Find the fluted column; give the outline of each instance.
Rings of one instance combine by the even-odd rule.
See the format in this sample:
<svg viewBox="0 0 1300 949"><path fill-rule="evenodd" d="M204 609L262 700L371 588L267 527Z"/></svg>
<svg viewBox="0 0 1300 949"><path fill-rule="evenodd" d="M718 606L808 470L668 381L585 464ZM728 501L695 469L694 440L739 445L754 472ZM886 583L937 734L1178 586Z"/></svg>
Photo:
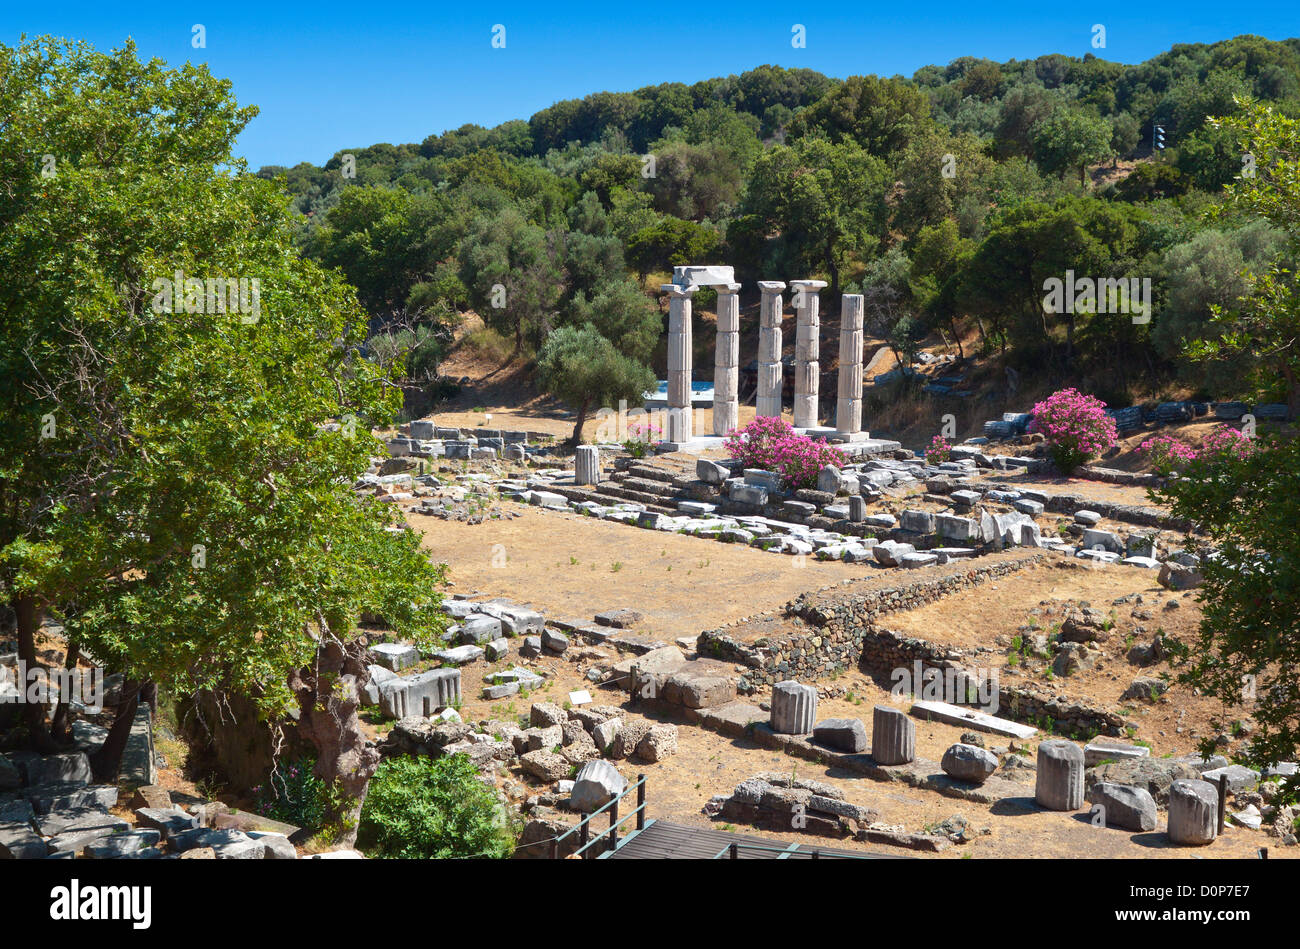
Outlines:
<svg viewBox="0 0 1300 949"><path fill-rule="evenodd" d="M899 709L878 705L873 708L872 755L877 764L890 765L910 763L915 757L915 725L907 715Z"/></svg>
<svg viewBox="0 0 1300 949"><path fill-rule="evenodd" d="M762 417L780 417L782 398L782 299L781 294L787 285L783 282L773 281L760 281L758 285L761 291L756 410L756 415Z"/></svg>
<svg viewBox="0 0 1300 949"><path fill-rule="evenodd" d="M852 435L861 431L862 401L862 373L864 298L861 294L845 294L842 298L839 349L838 383L836 417L836 429L840 434Z"/></svg>
<svg viewBox="0 0 1300 949"><path fill-rule="evenodd" d="M820 321L819 316L819 290L827 286L826 281L812 280L791 281L792 303L796 310L794 428L813 428L818 426Z"/></svg>
<svg viewBox="0 0 1300 949"><path fill-rule="evenodd" d="M672 442L687 442L693 437L692 408L692 297L698 288L664 284L660 290L669 294L670 307L667 358L667 403L668 411L666 440Z"/></svg>
<svg viewBox="0 0 1300 949"><path fill-rule="evenodd" d="M738 427L739 308L739 283L717 285L717 331L716 338L713 419L713 434L722 437Z"/></svg>
<svg viewBox="0 0 1300 949"><path fill-rule="evenodd" d="M787 680L773 684L770 720L771 728L775 733L801 735L811 733L815 725L818 697L816 689L813 685L801 684L794 680Z"/></svg>

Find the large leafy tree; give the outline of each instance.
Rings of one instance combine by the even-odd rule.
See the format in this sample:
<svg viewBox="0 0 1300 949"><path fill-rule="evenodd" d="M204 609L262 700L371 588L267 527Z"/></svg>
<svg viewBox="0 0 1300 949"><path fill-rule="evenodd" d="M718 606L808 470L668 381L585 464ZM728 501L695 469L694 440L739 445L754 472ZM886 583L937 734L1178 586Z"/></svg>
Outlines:
<svg viewBox="0 0 1300 949"><path fill-rule="evenodd" d="M128 680L116 722L94 763L102 778L114 776L140 688L152 684L185 696L204 691L251 696L270 724L297 717L297 727L319 749L318 774L334 788L332 815L348 839L378 760L357 725L357 690L367 675L356 621L363 610L382 614L399 633L430 641L444 627L438 606L441 574L385 505L358 502L350 486L376 446L368 427L393 418L398 393L375 365L359 355L367 320L350 286L293 252L294 221L276 184L249 174L230 147L256 110L235 104L227 83L190 64L175 71L137 58L133 44L106 55L81 44L44 39L0 48L0 343L0 592L15 612L23 657L34 662L34 634L44 612L61 613L71 649L92 655ZM241 299L219 301L203 280L258 280ZM26 722L36 744L53 743L39 706Z"/></svg>
<svg viewBox="0 0 1300 949"><path fill-rule="evenodd" d="M829 274L831 298L838 299L842 270L874 248L885 228L887 171L883 162L852 142L833 144L825 139L803 139L791 146L775 146L756 162L736 232L761 240L770 234L778 234L776 272L811 273L815 270Z"/></svg>
<svg viewBox="0 0 1300 949"><path fill-rule="evenodd" d="M1229 204L1263 218L1286 235L1290 252L1253 280L1253 288L1236 309L1217 308L1210 336L1189 342L1188 354L1196 360L1214 360L1226 354L1244 358L1257 372L1261 389L1279 388L1284 392L1293 418L1300 414L1300 293L1286 261L1300 257L1300 122L1260 103L1239 101L1240 111L1221 123L1238 136L1247 154L1254 158L1256 174L1239 178L1228 190Z"/></svg>
<svg viewBox="0 0 1300 949"><path fill-rule="evenodd" d="M1262 436L1255 451L1242 455L1230 452L1194 461L1182 475L1156 494L1156 499L1169 505L1172 513L1198 523L1212 548L1200 567L1205 580L1200 595L1204 613L1194 642L1175 645L1172 651L1183 666L1180 681L1220 700L1226 710L1248 708L1256 726L1246 751L1253 764L1264 766L1294 759L1300 748L1300 630L1296 618L1300 603L1300 534L1294 529L1300 508L1296 471L1300 469L1300 439ZM1202 743L1202 751L1212 753L1213 733ZM1227 727L1227 722L1216 722L1215 733Z"/></svg>
<svg viewBox="0 0 1300 949"><path fill-rule="evenodd" d="M575 407L577 413L571 442L576 445L581 443L583 425L594 406L613 407L619 400L638 401L654 384L654 375L646 365L619 352L613 343L590 325L561 327L549 336L538 357L538 382L542 390Z"/></svg>
<svg viewBox="0 0 1300 949"><path fill-rule="evenodd" d="M885 78L869 75L851 77L796 116L790 126L789 134L792 139L814 136L824 137L836 143L853 142L875 156L883 157L903 148L913 138L931 128L930 103L925 93L911 83L898 78Z"/></svg>

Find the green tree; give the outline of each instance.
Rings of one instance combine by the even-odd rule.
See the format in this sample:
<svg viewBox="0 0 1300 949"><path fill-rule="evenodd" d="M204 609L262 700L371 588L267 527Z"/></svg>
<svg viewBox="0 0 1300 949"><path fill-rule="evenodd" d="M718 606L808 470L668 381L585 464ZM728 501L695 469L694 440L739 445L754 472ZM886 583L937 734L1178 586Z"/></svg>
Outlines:
<svg viewBox="0 0 1300 949"><path fill-rule="evenodd" d="M538 357L538 384L541 390L575 407L577 413L572 440L573 445L581 444L583 424L594 406L615 406L619 400L639 401L644 393L653 387L655 379L649 367L619 352L612 342L590 325L561 327L549 336Z"/></svg>
<svg viewBox="0 0 1300 949"><path fill-rule="evenodd" d="M368 427L392 421L399 401L390 379L360 354L367 321L351 287L293 251L294 220L277 185L249 174L230 148L256 110L235 105L227 84L196 65L173 70L138 60L132 43L110 54L47 37L0 50L0 267L7 276L0 288L0 392L0 590L18 617L19 652L34 664L33 637L43 612L60 614L72 650L88 653L126 678L116 720L93 765L102 780L114 778L141 689L151 684L181 696L206 691L251 696L273 727L294 727L317 747L317 773L333 791L330 819L349 840L378 757L359 727L357 690L366 680L365 647L355 634L363 610L381 614L399 634L430 644L446 626L438 608L442 575L388 505L359 501L350 486L378 447ZM47 734L39 705L26 723L36 744ZM250 292L230 297L216 280L242 280ZM53 176L42 176L41 152L56 156Z"/></svg>
<svg viewBox="0 0 1300 949"><path fill-rule="evenodd" d="M1179 477L1152 495L1175 515L1197 523L1206 540L1200 570L1205 580L1200 591L1202 618L1192 644L1171 643L1175 662L1184 667L1178 681L1220 701L1226 709L1248 708L1256 727L1246 748L1246 759L1257 768L1296 758L1300 745L1300 632L1295 621L1300 602L1300 536L1295 527L1300 510L1296 473L1300 468L1300 440L1265 434L1258 439L1256 450L1242 455L1229 452L1193 461ZM1214 735L1228 726L1218 720L1200 745L1206 755L1213 751Z"/></svg>
<svg viewBox="0 0 1300 949"><path fill-rule="evenodd" d="M1228 355L1243 357L1256 369L1262 389L1280 385L1284 392L1293 418L1300 414L1300 297L1291 272L1282 260L1255 278L1251 292L1236 309L1216 308L1211 338L1194 341L1188 348L1188 355L1195 360L1212 360ZM1256 175L1238 178L1227 190L1228 205L1261 217L1287 236L1290 261L1300 257L1300 122L1260 103L1239 100L1239 112L1222 123L1235 134L1255 163Z"/></svg>
<svg viewBox="0 0 1300 949"><path fill-rule="evenodd" d="M526 344L538 345L551 324L565 287L562 250L540 226L529 222L518 208L507 206L498 212L475 220L460 247L461 278L468 291L472 305L488 326L514 340L515 354L523 353Z"/></svg>
<svg viewBox="0 0 1300 949"><path fill-rule="evenodd" d="M837 300L842 269L855 257L874 248L885 228L887 173L884 163L853 143L834 144L822 139L803 139L790 146L774 146L756 162L738 222L738 236L746 233L757 238L779 231L780 270L809 273L814 267L830 275L830 296Z"/></svg>
<svg viewBox="0 0 1300 949"><path fill-rule="evenodd" d="M884 157L903 148L916 136L931 128L930 103L925 93L906 80L869 75L850 77L796 116L789 126L789 137L793 140L813 136L824 137L835 143L854 142L873 156Z"/></svg>
<svg viewBox="0 0 1300 949"><path fill-rule="evenodd" d="M1078 169L1081 182L1085 181L1087 165L1101 161L1111 154L1112 129L1106 121L1077 109L1063 108L1057 110L1034 126L1032 135L1034 159L1048 172L1064 175L1067 170Z"/></svg>

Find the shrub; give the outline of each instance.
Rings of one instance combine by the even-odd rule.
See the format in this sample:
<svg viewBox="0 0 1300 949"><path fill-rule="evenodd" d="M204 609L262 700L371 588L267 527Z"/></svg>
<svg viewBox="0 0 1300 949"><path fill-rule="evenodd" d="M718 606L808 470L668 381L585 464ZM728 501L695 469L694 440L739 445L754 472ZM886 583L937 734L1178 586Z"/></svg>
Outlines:
<svg viewBox="0 0 1300 949"><path fill-rule="evenodd" d="M651 442L660 440L662 436L662 429L648 422L633 422L628 428L628 439L622 442L623 447L631 457L638 459L646 457Z"/></svg>
<svg viewBox="0 0 1300 949"><path fill-rule="evenodd" d="M1114 420L1105 413L1106 404L1093 396L1086 396L1071 387L1057 392L1035 405L1029 431L1043 433L1052 461L1062 473L1068 475L1090 458L1107 450L1116 443L1117 433Z"/></svg>
<svg viewBox="0 0 1300 949"><path fill-rule="evenodd" d="M1199 450L1179 441L1171 435L1159 435L1145 441L1140 445L1140 451L1147 455L1153 469L1162 476L1185 472L1193 462L1211 463L1232 459L1244 459L1255 448L1250 439L1240 431L1230 428L1221 428L1204 437Z"/></svg>
<svg viewBox="0 0 1300 949"><path fill-rule="evenodd" d="M327 785L314 774L315 760L304 758L273 771L265 784L254 787L252 791L255 801L254 808L258 814L312 831L320 830L325 823L329 798Z"/></svg>
<svg viewBox="0 0 1300 949"><path fill-rule="evenodd" d="M1165 477L1183 470L1196 456L1196 450L1170 435L1160 435L1143 441L1139 447L1140 452L1146 456L1154 471L1158 474Z"/></svg>
<svg viewBox="0 0 1300 949"><path fill-rule="evenodd" d="M932 440L924 455L926 463L930 465L936 465L950 460L952 446L943 435L935 435Z"/></svg>
<svg viewBox="0 0 1300 949"><path fill-rule="evenodd" d="M777 417L757 417L747 426L728 435L726 449L731 457L741 461L745 468L758 468L779 473L785 487L795 489L815 487L820 469L827 465L843 466L845 455L825 442L797 434L787 422Z"/></svg>
<svg viewBox="0 0 1300 949"><path fill-rule="evenodd" d="M438 759L403 757L388 759L381 764L372 780L363 806L357 844L374 856L413 859L475 857L505 858L513 852L513 837L494 792L481 781L467 756L458 754Z"/></svg>

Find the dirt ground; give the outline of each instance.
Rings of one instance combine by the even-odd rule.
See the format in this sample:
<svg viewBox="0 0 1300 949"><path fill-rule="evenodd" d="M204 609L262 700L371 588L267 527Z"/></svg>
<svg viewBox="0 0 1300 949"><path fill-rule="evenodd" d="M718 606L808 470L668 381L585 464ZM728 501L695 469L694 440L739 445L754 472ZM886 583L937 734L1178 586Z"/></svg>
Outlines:
<svg viewBox="0 0 1300 949"><path fill-rule="evenodd" d="M477 526L408 514L407 521L424 535L423 545L435 559L448 563L453 593L483 592L529 604L551 617L591 620L596 612L623 607L640 610L647 617L635 632L667 640L690 635L778 607L804 591L863 577L863 566L790 557L676 533L644 531L619 523L505 502L521 514L517 518L485 521Z"/></svg>

